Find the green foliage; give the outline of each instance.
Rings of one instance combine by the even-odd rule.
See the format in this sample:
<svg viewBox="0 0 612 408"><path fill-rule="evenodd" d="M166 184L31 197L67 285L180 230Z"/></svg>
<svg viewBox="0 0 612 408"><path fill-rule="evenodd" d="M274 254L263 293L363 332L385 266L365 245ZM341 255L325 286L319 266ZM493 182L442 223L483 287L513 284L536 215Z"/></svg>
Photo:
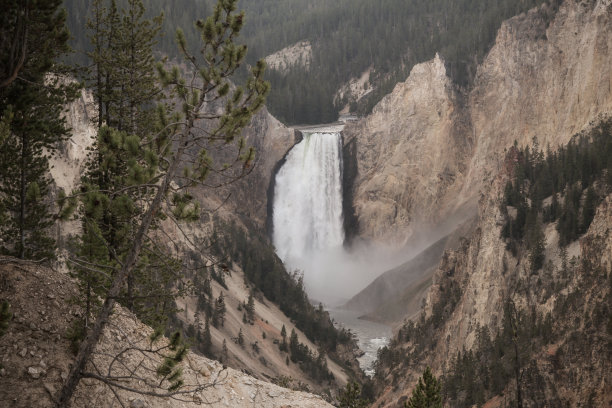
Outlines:
<svg viewBox="0 0 612 408"><path fill-rule="evenodd" d="M10 304L6 301L2 301L0 304L0 338L7 332L10 320L12 319L12 314L10 310Z"/></svg>
<svg viewBox="0 0 612 408"><path fill-rule="evenodd" d="M252 291L251 291L248 298L247 302L245 306L246 316L246 318L249 324L253 324L255 319L255 310L254 297Z"/></svg>
<svg viewBox="0 0 612 408"><path fill-rule="evenodd" d="M223 292L220 294L216 301L215 300L215 305L212 320L214 327L224 326L224 324L226 309Z"/></svg>
<svg viewBox="0 0 612 408"><path fill-rule="evenodd" d="M205 326L203 335L199 342L198 346L200 351L206 356L211 357L212 347L212 339L210 329L209 319L207 318L205 322Z"/></svg>
<svg viewBox="0 0 612 408"><path fill-rule="evenodd" d="M270 85L263 80L265 65L261 62L251 69L240 96L222 100L223 89L243 61L246 49L233 43L241 26L242 15L235 13L236 0L222 0L217 4L214 15L207 19L216 28L210 37L203 38L198 57L190 53L184 40L179 43L185 61L200 78L187 81L177 66L167 70L161 61L156 66L161 94L181 107L170 118L164 105L154 109L158 119L144 130L132 116L147 109L136 103L121 104L121 99L105 99L107 94L98 100L118 107L119 115L105 105L104 116L109 118L105 127L101 122L97 142L80 190L72 194L80 199L79 214L85 225L96 224L99 228L90 230L106 250L105 259L91 263L77 257L74 263L78 270L90 265L95 272L108 278L110 285L102 289L104 302L70 372L58 399L58 405L67 405L94 349L109 319L116 301L122 302L146 322L159 326L178 293L169 291L176 285L182 291L186 285L182 282L176 283L179 262L168 255L154 232L163 218L178 223L184 220L173 217L184 213L191 200L190 189L196 185L202 185L202 179L190 176L213 164L209 156L201 152L221 143L227 151L256 111L263 106ZM183 386L179 364L186 354L187 349L178 334L171 336L167 354L157 371L160 381L150 387L163 389L163 395L170 396ZM224 185L243 176L253 157L252 150L243 143L236 143L237 157L229 167L223 166ZM112 0L108 16L108 50L118 45L116 34L121 19ZM129 26L142 15L142 2L128 0L128 5L135 8L133 17L121 18ZM107 377L105 384L120 387L115 377ZM173 203L167 198L177 191L181 193ZM208 385L195 385L192 392L198 392ZM138 101L137 96L126 94L127 101ZM114 86L113 81L104 83L105 87ZM140 351L159 353L160 349ZM105 75L116 74L105 68ZM151 66L147 63L142 68L148 71ZM187 210L190 220L195 217ZM201 31L204 23L197 25Z"/></svg>
<svg viewBox="0 0 612 408"><path fill-rule="evenodd" d="M68 36L65 26L65 14L60 11L61 0L53 0L29 5L26 10L20 2L11 2L3 6L0 47L0 83L0 112L2 116L0 127L0 218L4 220L0 225L1 253L12 255L23 259L54 259L54 241L49 230L53 221L50 208L50 197L49 158L57 151L59 143L69 135L62 113L64 105L76 96L77 84L68 84L62 76L64 69L56 63L56 59L68 51L67 42ZM14 70L18 69L19 74L10 82L5 82Z"/></svg>
<svg viewBox="0 0 612 408"><path fill-rule="evenodd" d="M542 316L534 311L515 310L508 302L504 308L502 327L495 332L495 337L491 339L489 328L481 327L477 328L477 339L473 350L460 352L454 358L451 369L444 380L444 389L446 397L453 407L470 407L476 404L481 404L490 398L501 393L511 381L515 378L516 362L515 350L519 350L519 361L524 361L523 365L527 366L532 352L542 346L552 343L556 338L553 333L553 320L551 315Z"/></svg>
<svg viewBox="0 0 612 408"><path fill-rule="evenodd" d="M428 366L423 374L423 376L419 378L417 386L413 389L411 397L405 404L405 407L410 408L442 408L442 397L441 392L442 386L438 379L432 374L431 370Z"/></svg>
<svg viewBox="0 0 612 408"><path fill-rule="evenodd" d="M507 155L507 160L513 160L513 179L507 183L504 194L502 211L506 213L506 222L502 230L502 236L507 239L508 248L516 254L524 239L529 250L533 271L539 270L543 262L543 239L541 222L548 223L557 221L560 246L565 246L575 240L588 229L593 219L597 205L612 185L610 175L612 171L612 121L608 120L600 123L587 133L575 136L567 145L554 152L548 151L545 156L535 142L532 148L519 149L514 146ZM511 217L505 210L505 205L516 208L516 217ZM551 203L541 208L542 201L550 196Z"/></svg>
<svg viewBox="0 0 612 408"><path fill-rule="evenodd" d="M237 344L241 346L242 348L244 345L244 336L242 330L242 328L240 328L239 331L237 338Z"/></svg>
<svg viewBox="0 0 612 408"><path fill-rule="evenodd" d="M308 338L329 352L334 351L338 343L348 343L351 339L350 333L336 329L331 322L328 314L321 306L317 308L312 306L304 290L302 277L297 274L289 275L283 265L266 239L258 234L255 228L244 229L233 223L228 225L218 218L215 223L217 227L210 245L212 252L220 259L228 259L240 265L247 279L269 300L277 304L284 313L295 322L296 327L306 334Z"/></svg>
<svg viewBox="0 0 612 408"><path fill-rule="evenodd" d="M309 70L298 65L287 72L269 71L268 78L274 86L268 101L271 113L288 123L321 123L336 120L340 103L351 103L361 113L367 112L400 81L404 81L414 65L432 58L439 51L445 59L449 74L457 83L465 86L473 79L477 63L482 59L491 46L502 21L545 2L544 0L505 0L492 3L485 0L408 0L386 0L382 2L367 0L340 0L332 2L321 0L251 0L240 3L249 17L244 19L243 35L249 50L248 63L253 64L257 60L303 40L309 40L313 45L313 55ZM191 27L193 15L209 14L214 8L214 1L178 0L148 0L149 17L161 10L164 14L159 50L172 57L178 57L174 45L174 27ZM369 81L376 89L357 103L353 101L334 101L335 92L352 77L358 77L369 68L374 68ZM70 15L70 28L75 35L75 49L88 50L87 45L82 43L82 17L90 13L92 5L81 0L67 0L66 5ZM186 30L179 35L180 43L193 43L202 35L205 39L214 32L214 24L202 22L202 33ZM559 1L553 0L546 9L539 10L544 21L551 18Z"/></svg>
<svg viewBox="0 0 612 408"><path fill-rule="evenodd" d="M361 393L360 387L358 383L349 381L344 389L341 393L339 397L339 408L366 408L369 404L368 400L362 398Z"/></svg>
<svg viewBox="0 0 612 408"><path fill-rule="evenodd" d="M165 381L169 383L167 388L170 393L179 389L183 386L184 382L182 378L182 368L180 365L187 354L188 348L184 343L180 334L181 333L175 332L170 338L169 344L162 349L167 351L161 356L164 358L156 370L157 375L160 379L160 384ZM159 337L156 332L151 338L151 350L153 345L153 344Z"/></svg>
<svg viewBox="0 0 612 408"><path fill-rule="evenodd" d="M91 49L87 54L91 62L87 64L86 75L87 85L93 92L98 108L98 117L94 119L99 128L104 124L142 137L155 126L155 103L162 95L156 80L155 62L153 52L163 21L163 14L149 19L145 17L145 10L142 0L128 0L120 3L126 6L120 9L115 0L95 0L91 5L89 17L87 21L88 37L91 43Z"/></svg>
<svg viewBox="0 0 612 408"><path fill-rule="evenodd" d="M96 310L96 298L105 294L109 287L113 276L124 260L131 246L138 220L145 211L147 202L155 191L153 184L158 174L158 165L144 159L151 154L157 154L150 147L134 148L140 144L139 137L104 125L99 129L97 142L90 155L79 193L80 205L78 214L82 222L82 232L75 244L74 256L69 259L73 273L79 280L86 312L85 320ZM160 251L152 242L145 242L143 253L127 281L127 287L119 299L122 304L137 314L143 322L156 326L163 323L169 314L176 310L174 300L182 291L175 289L178 279L179 261Z"/></svg>

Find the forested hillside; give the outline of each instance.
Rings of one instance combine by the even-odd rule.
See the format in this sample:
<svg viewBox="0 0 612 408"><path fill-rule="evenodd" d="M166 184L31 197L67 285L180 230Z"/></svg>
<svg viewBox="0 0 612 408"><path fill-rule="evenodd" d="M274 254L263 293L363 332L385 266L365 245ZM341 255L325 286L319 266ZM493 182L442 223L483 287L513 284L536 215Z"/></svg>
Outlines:
<svg viewBox="0 0 612 408"><path fill-rule="evenodd" d="M503 256L503 266L499 281L490 276L486 284L502 288L499 314L487 325L476 324L472 345L446 354L438 352L442 343L451 341L443 328L452 321L457 322L478 296L468 282L475 275L474 250L482 251L486 246L479 231L463 243L457 250L444 252L430 295L431 304L423 309L419 318L404 324L390 346L379 350L376 380L380 394L386 394L378 406L391 402L393 392L407 388L404 382L410 369L419 373L424 365L441 364L442 397L448 406L457 407L481 406L492 399L502 400L510 406L577 406L576 401L584 402L586 406L600 406L597 401L605 395L600 384L607 382L602 373L609 372L611 322L606 311L610 307L612 281L609 266L610 214L612 131L608 120L577 136L565 146L545 154L537 147L513 148L507 153L505 163L505 188L489 193L504 220L500 235L508 250ZM569 373L581 371L580 386L574 386Z"/></svg>
<svg viewBox="0 0 612 408"><path fill-rule="evenodd" d="M337 112L346 104L352 102L351 108L362 114L367 113L386 94L390 92L398 81L403 81L415 64L432 58L439 51L448 65L448 71L455 82L462 86L468 86L474 75L477 64L488 51L503 20L541 4L545 0L382 0L341 0L330 2L319 0L251 0L239 2L239 7L245 10L247 15L243 37L249 48L248 62L252 64L257 60L301 40L309 40L314 45L310 70L297 66L284 73L269 71L267 75L273 86L267 103L271 112L285 123L319 123L336 120ZM163 36L159 42L159 50L175 57L174 32L178 26L185 30L188 44L194 42L197 32L191 29L194 18L209 15L211 0L149 0L147 9L151 16L164 12ZM86 61L83 51L88 43L85 26L91 2L84 0L65 0L77 59L82 63ZM349 99L333 101L339 86L373 67L369 80L374 90L357 102ZM558 0L547 0L551 4L541 12L553 14Z"/></svg>

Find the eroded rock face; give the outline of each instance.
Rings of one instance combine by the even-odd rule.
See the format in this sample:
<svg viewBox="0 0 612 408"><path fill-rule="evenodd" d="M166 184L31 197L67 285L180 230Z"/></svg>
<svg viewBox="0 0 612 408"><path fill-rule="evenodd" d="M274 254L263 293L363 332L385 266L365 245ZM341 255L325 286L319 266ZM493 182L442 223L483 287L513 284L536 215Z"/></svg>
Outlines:
<svg viewBox="0 0 612 408"><path fill-rule="evenodd" d="M432 61L415 66L406 82L400 84L375 107L371 115L345 129L345 140L356 144L357 173L352 192L355 213L358 223L357 233L364 237L399 246L412 235L417 223L435 224L475 198L481 188L489 184L502 165L503 152L516 141L521 145L531 144L535 138L543 149L567 143L570 137L601 116L607 116L612 110L612 2L608 0L588 2L564 1L555 15L544 6L504 22L498 34L495 44L479 68L472 91L465 98L453 88L439 55Z"/></svg>
<svg viewBox="0 0 612 408"><path fill-rule="evenodd" d="M502 158L501 152L517 141L519 145L531 144L535 137L543 150L549 146L553 149L568 142L571 136L585 128L599 116L609 114L612 110L612 1L600 0L589 3L569 1L563 3L548 26L544 7L506 21L499 30L495 45L478 70L475 88L470 95L469 106L475 139L474 150L464 191L468 195L483 183L491 169L497 169Z"/></svg>
<svg viewBox="0 0 612 408"><path fill-rule="evenodd" d="M569 407L591 398L597 406L609 400L610 363L606 357L605 325L594 323L594 317L610 297L610 286L606 283L612 271L612 196L608 195L598 207L592 223L586 234L566 247L570 272L565 272L558 245L558 235L555 224L548 224L544 227L546 266L533 274L527 253L517 259L508 249L500 233L505 220L499 208L507 175L500 175L494 179L491 186L485 190L479 202L478 228L461 242L455 250L446 250L436 271L422 311L426 319L434 316L436 310L445 310L448 314L438 314L437 328L432 331L430 348L410 363L382 372L384 385L399 377L398 387L384 387L374 407L395 407L400 398L408 396L426 366L430 366L437 376L452 372L454 359L459 352L476 349L478 342L478 331L484 327L493 338L502 327L505 305L511 300L518 310L534 312L541 316L551 313L555 326L555 341L532 349L529 359L537 366L541 381L537 386L526 379L522 385L529 401L524 406L537 406L531 402L543 396L549 401L564 401ZM404 338L394 350L408 355L414 345ZM575 387L569 376L571 372L581 372L580 387ZM494 397L485 406L502 406L501 401ZM506 385L504 394L512 395L514 384ZM570 299L579 299L574 305Z"/></svg>
<svg viewBox="0 0 612 408"><path fill-rule="evenodd" d="M269 69L276 70L280 72L285 72L291 68L296 66L300 66L309 69L312 58L312 44L308 41L302 41L278 51L264 58Z"/></svg>
<svg viewBox="0 0 612 408"><path fill-rule="evenodd" d="M393 92L381 100L370 116L345 128L345 144L356 140L357 175L354 183L353 200L359 227L358 236L378 241L392 241L399 245L410 235L419 216L424 216L428 219L438 218L434 210L441 208L449 195L456 191L457 177L461 178L469 150L465 148L468 144L464 140L466 132L461 130L465 119L460 109L459 97L446 73L443 60L438 55L434 60L415 66L406 82L397 85Z"/></svg>
<svg viewBox="0 0 612 408"><path fill-rule="evenodd" d="M247 217L255 223L257 227L263 230L267 225L270 210L268 200L272 198L271 193L271 184L280 164L287 153L297 141L294 129L286 127L269 113L265 107L258 114L254 116L249 125L243 132L243 136L246 140L248 145L256 147L256 156L252 170L246 177L230 187L231 196L229 204L234 211ZM216 194L222 198L224 194Z"/></svg>

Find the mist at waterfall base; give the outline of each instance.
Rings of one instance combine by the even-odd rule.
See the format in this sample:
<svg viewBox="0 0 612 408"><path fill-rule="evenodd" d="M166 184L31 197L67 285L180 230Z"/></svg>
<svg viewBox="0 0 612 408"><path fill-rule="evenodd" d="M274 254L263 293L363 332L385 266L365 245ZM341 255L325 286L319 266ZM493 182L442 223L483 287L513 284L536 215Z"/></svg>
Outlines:
<svg viewBox="0 0 612 408"><path fill-rule="evenodd" d="M290 271L298 270L303 273L305 287L312 300L321 302L332 307L343 303L372 281L376 276L398 264L407 254L401 255L383 247L371 245L358 245L348 250L343 247L344 237L342 207L342 141L339 133L306 133L303 140L289 152L283 165L276 176L273 222L274 227L273 240L278 254Z"/></svg>
<svg viewBox="0 0 612 408"><path fill-rule="evenodd" d="M305 288L312 302L324 304L336 323L349 329L356 335L359 347L364 353L359 359L360 365L367 375L372 375L378 348L387 345L392 334L390 327L358 318L362 313L343 309L342 305L383 273L411 259L432 243L445 236L467 217L462 216L450 218L438 228L420 229L417 242L413 242L399 250L373 244L357 243L348 248L344 248L344 238L342 204L342 142L340 134L335 132L304 133L304 139L292 148L275 178L273 217L273 240L277 253L289 271L299 270L303 275Z"/></svg>

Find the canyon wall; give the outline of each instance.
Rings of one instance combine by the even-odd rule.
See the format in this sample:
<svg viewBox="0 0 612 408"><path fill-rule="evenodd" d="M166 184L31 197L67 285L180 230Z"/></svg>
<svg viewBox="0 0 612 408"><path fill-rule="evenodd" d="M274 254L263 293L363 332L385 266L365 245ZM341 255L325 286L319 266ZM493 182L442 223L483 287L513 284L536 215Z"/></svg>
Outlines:
<svg viewBox="0 0 612 408"><path fill-rule="evenodd" d="M558 146L567 142L572 135L593 121L612 112L612 13L610 0L566 1L556 11L546 5L508 20L502 24L493 47L478 69L473 88L467 93L454 87L448 77L441 56L414 67L408 79L380 102L369 116L347 126L344 133L346 145L353 142L358 171L351 190L357 227L356 235L397 246L406 242L420 225L434 225L477 199L479 190L499 171L504 151L516 141L521 145L531 144L535 138L542 148Z"/></svg>

